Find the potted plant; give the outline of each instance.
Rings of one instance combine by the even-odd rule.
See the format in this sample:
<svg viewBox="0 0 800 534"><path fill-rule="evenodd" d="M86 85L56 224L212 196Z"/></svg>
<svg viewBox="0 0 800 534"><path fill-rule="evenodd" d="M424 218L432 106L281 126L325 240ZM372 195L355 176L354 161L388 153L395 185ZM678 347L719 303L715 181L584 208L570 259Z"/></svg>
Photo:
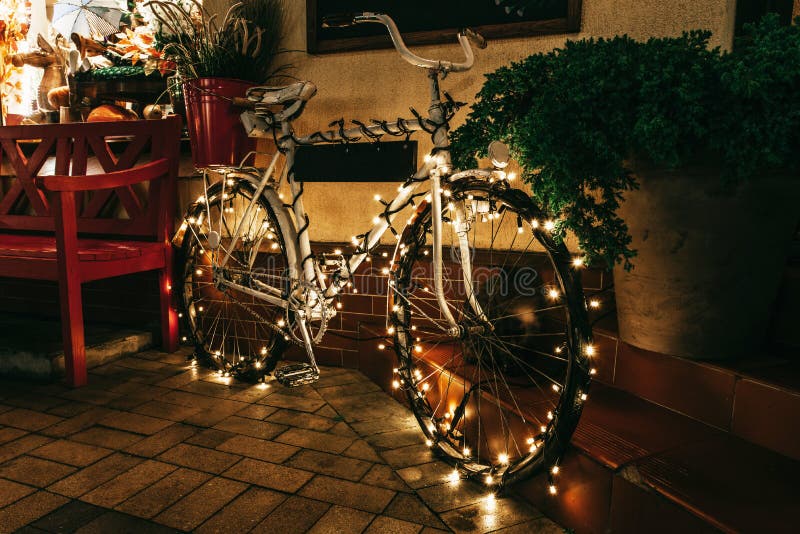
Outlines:
<svg viewBox="0 0 800 534"><path fill-rule="evenodd" d="M231 98L243 96L248 88L271 80L288 66L276 64L283 27L283 9L281 0L244 0L232 5L221 19L215 15L210 15L198 0L186 0L182 2L156 0L147 4L162 28L157 37L163 49L163 56L176 64L178 75L183 79L183 92L194 163L197 168L218 164L238 164L240 159L254 147L252 140L248 139L239 121L240 110L231 105Z"/></svg>
<svg viewBox="0 0 800 534"><path fill-rule="evenodd" d="M637 42L625 36L569 42L561 49L530 57L490 74L465 124L455 132L453 146L458 166L469 166L491 139L505 140L520 163L536 200L558 218L558 234L574 233L588 261L598 260L613 268L621 339L636 346L667 354L706 359L740 356L762 342L792 234L800 216L798 168L800 149L800 26L780 27L776 17L769 16L749 29L732 53L708 48L709 32L695 31L676 37Z"/></svg>

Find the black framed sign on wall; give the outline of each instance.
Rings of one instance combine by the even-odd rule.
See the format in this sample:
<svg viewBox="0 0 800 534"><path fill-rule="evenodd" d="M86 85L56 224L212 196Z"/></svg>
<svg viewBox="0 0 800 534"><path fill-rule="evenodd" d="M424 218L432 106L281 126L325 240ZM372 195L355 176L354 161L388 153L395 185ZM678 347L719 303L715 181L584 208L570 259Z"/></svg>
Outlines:
<svg viewBox="0 0 800 534"><path fill-rule="evenodd" d="M385 28L377 24L361 24L345 28L323 28L323 20L326 16L347 13L370 12L386 13L394 19L407 44L416 45L454 42L456 34L461 28L468 27L475 29L487 38L492 39L575 32L580 30L581 0L306 0L307 10L307 48L309 53L324 53L373 49L390 47L391 43Z"/></svg>

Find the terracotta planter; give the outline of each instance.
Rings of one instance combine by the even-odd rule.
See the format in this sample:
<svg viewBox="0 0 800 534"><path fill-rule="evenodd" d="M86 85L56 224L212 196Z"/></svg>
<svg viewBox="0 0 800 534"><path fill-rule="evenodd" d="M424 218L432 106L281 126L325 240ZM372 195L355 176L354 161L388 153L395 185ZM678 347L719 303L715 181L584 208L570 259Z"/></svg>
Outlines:
<svg viewBox="0 0 800 534"><path fill-rule="evenodd" d="M190 139L194 167L200 168L216 165L236 165L250 151L255 149L255 140L248 138L240 121L241 110L231 105L229 98L244 96L247 89L253 86L252 82L223 78L200 78L183 81L183 91L186 109L186 118Z"/></svg>
<svg viewBox="0 0 800 534"><path fill-rule="evenodd" d="M648 350L695 359L722 359L757 353L761 349L785 264L792 233L800 216L797 202L800 182L796 177L770 175L760 176L730 192L723 192L718 169L696 167L673 171L634 166L634 171L641 188L627 194L619 215L627 222L637 254L631 273L615 266L614 275L620 334L622 341Z"/></svg>

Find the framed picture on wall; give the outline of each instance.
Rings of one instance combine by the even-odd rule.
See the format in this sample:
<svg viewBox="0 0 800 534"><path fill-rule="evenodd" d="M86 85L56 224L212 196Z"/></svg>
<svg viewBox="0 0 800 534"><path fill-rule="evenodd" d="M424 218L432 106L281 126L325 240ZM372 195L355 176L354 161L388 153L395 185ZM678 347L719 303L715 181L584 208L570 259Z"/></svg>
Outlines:
<svg viewBox="0 0 800 534"><path fill-rule="evenodd" d="M490 39L506 38L576 32L580 30L581 0L306 0L307 10L307 49L309 53L325 53L385 48L392 47L386 28L378 24L361 24L346 28L323 28L323 21L326 16L347 13L370 12L386 13L392 17L409 45L417 45L455 42L457 32L464 27L471 27Z"/></svg>

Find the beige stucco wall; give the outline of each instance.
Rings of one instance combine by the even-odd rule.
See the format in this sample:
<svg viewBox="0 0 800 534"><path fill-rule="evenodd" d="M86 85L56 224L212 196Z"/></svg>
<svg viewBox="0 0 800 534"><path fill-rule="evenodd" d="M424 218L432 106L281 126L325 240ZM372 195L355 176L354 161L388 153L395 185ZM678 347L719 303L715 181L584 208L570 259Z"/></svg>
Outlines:
<svg viewBox="0 0 800 534"><path fill-rule="evenodd" d="M512 61L562 45L566 39L593 36L610 36L626 33L635 38L676 35L686 29L705 28L714 32L713 44L728 47L732 40L735 0L583 0L582 32L577 34L490 41L488 49L476 51L475 67L468 73L450 75L441 86L459 100L470 101L482 84L484 74ZM392 49L313 56L296 52L285 57L296 67L294 73L298 78L310 80L317 84L319 91L297 124L297 132L307 132L319 129L337 118L366 120L377 118L409 117L408 107L413 106L421 111L427 108L427 87L424 72L407 64ZM378 207L372 197L376 192L386 197L393 194L397 184L311 183L306 186L305 202L312 219L312 239L319 241L349 241L350 237L367 229ZM286 49L306 50L305 0L286 0L288 8ZM460 48L455 44L415 48L415 52L425 57L459 60ZM421 155L429 150L430 144L424 135L417 135ZM463 110L453 124L459 125L467 113Z"/></svg>

